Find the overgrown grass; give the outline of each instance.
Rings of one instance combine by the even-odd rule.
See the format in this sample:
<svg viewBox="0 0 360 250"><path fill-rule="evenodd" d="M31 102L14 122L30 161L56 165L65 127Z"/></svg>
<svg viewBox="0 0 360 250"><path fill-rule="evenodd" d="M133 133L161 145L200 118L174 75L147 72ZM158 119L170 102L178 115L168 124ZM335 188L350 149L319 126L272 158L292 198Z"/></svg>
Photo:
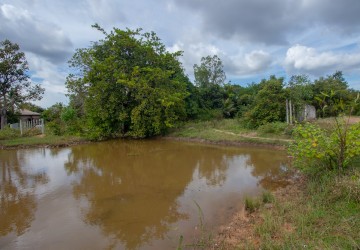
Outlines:
<svg viewBox="0 0 360 250"><path fill-rule="evenodd" d="M250 197L246 197L245 200L245 208L248 212L252 213L255 212L258 208L259 210L260 205L261 205L259 200L257 199L252 198Z"/></svg>
<svg viewBox="0 0 360 250"><path fill-rule="evenodd" d="M80 137L70 136L63 136L47 135L45 136L41 136L23 137L19 137L10 139L0 140L0 145L7 147L23 146L44 145L64 145L73 144L78 142L85 141L86 140Z"/></svg>
<svg viewBox="0 0 360 250"><path fill-rule="evenodd" d="M279 132L279 129L277 129L276 133L258 133L258 131L254 130L247 129L239 120L235 119L224 119L222 120L205 121L191 122L187 123L180 127L172 131L169 136L190 138L194 138L203 139L216 142L219 141L244 142L264 144L287 145L291 135Z"/></svg>
<svg viewBox="0 0 360 250"><path fill-rule="evenodd" d="M15 138L20 137L20 131L18 130L7 127L5 128L0 130L0 140L6 140Z"/></svg>
<svg viewBox="0 0 360 250"><path fill-rule="evenodd" d="M279 202L275 200L273 209L268 209L262 206L259 211L263 219L262 223L255 225L255 234L260 240L260 246L246 246L250 248L271 249L300 249L304 248L313 249L360 249L360 170L358 169L341 176L332 174L309 180L306 190L303 195L290 197L288 200Z"/></svg>

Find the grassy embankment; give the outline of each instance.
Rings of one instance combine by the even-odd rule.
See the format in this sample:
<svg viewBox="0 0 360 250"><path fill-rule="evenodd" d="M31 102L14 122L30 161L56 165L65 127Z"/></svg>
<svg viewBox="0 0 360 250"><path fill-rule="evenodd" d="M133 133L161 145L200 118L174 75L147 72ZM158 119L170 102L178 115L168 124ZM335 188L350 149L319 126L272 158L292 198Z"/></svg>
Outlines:
<svg viewBox="0 0 360 250"><path fill-rule="evenodd" d="M299 174L295 179L291 180L292 184L273 193L267 192L257 198L245 198L243 210L237 212L228 224L220 228L218 235L212 238L207 237L191 246L195 248L218 249L360 249L360 158L352 167L341 172L328 172L316 177L309 177ZM334 126L334 118L318 119L316 123L323 128L330 129ZM201 125L197 127L186 127L177 134L187 137L192 137L195 129L202 130ZM203 138L212 140L214 135L210 131L217 128L204 127ZM360 117L351 117L349 123L360 122ZM237 133L246 135L249 131L239 129ZM228 131L222 123L221 130ZM260 136L264 136L259 130ZM217 137L215 132L215 141Z"/></svg>
<svg viewBox="0 0 360 250"><path fill-rule="evenodd" d="M192 122L186 123L179 128L173 130L167 137L186 139L205 140L208 142L212 142L228 144L235 143L242 143L283 146L287 144L291 139L289 134L287 134L287 126L283 123L277 123L268 125L261 127L257 130L252 130L246 129L237 119L225 119L221 120ZM9 130L7 131L0 131L0 147L4 148L15 147L27 147L48 145L49 146L65 146L84 142L86 139L74 136L60 136L52 135L47 132L45 136L37 135L31 135L20 136L20 134L14 130Z"/></svg>
<svg viewBox="0 0 360 250"><path fill-rule="evenodd" d="M337 249L360 249L360 172L358 168L341 175L333 174L324 175L320 178L303 180L274 193L270 199L268 194L254 200L250 199L246 200L247 210L240 214L235 215L230 224L222 230L217 238L209 245L217 249Z"/></svg>
<svg viewBox="0 0 360 250"><path fill-rule="evenodd" d="M168 136L172 138L190 139L198 139L216 143L228 143L239 144L243 143L256 144L271 145L286 146L291 140L291 129L286 124L282 123L267 124L256 130L252 130L245 128L237 119L225 119L221 120L189 122L178 128L173 130Z"/></svg>
<svg viewBox="0 0 360 250"><path fill-rule="evenodd" d="M20 135L19 131L11 129L7 129L3 130L0 130L0 148L21 148L41 146L46 146L53 147L60 146L58 147L83 143L86 142L86 139L80 137L74 136L58 136L50 134L41 135L39 132L33 132L26 134L22 136Z"/></svg>

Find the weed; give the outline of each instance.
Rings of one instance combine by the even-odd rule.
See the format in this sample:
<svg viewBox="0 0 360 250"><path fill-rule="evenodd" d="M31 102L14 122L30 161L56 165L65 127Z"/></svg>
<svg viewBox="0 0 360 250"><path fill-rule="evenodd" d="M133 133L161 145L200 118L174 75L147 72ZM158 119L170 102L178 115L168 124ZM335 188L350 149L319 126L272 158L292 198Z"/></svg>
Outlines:
<svg viewBox="0 0 360 250"><path fill-rule="evenodd" d="M268 191L264 191L262 194L262 199L263 203L272 203L274 201L274 197L272 193Z"/></svg>
<svg viewBox="0 0 360 250"><path fill-rule="evenodd" d="M252 213L256 211L260 206L260 202L256 199L250 197L246 197L245 200L245 208L248 212Z"/></svg>

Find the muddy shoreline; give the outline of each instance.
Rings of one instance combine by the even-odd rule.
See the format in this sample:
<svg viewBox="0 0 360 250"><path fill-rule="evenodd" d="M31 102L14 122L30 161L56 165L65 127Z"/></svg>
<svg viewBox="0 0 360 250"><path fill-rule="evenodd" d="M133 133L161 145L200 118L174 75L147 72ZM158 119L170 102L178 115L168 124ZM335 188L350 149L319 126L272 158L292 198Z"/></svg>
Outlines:
<svg viewBox="0 0 360 250"><path fill-rule="evenodd" d="M227 146L242 147L247 146L265 148L267 148L279 150L285 150L287 146L274 144L273 143L269 143L263 142L265 143L257 142L237 141L222 140L216 141L198 138L177 137L169 136L165 136L163 137L159 137L160 139L169 140L200 143L214 145Z"/></svg>
<svg viewBox="0 0 360 250"><path fill-rule="evenodd" d="M164 140L168 140L199 143L214 145L224 146L243 147L249 146L251 147L268 148L278 150L285 150L287 146L269 143L238 141L234 141L224 140L214 141L205 139L197 138L178 137L168 136L161 137L155 137L155 139ZM34 148L62 148L67 147L84 144L95 143L100 141L81 140L77 141L72 141L50 144L34 144L28 145L24 144L14 145L9 146L0 144L0 149L7 150L25 149ZM117 138L120 139L122 138Z"/></svg>
<svg viewBox="0 0 360 250"><path fill-rule="evenodd" d="M271 212L271 210L275 209L276 203L283 203L290 201L295 203L300 201L304 194L306 183L306 177L298 172L297 173L296 177L289 179L289 184L285 187L279 188L271 192L275 199L275 203L269 203L265 204L254 212L251 213L245 210L245 204L229 218L228 222L218 228L210 247L210 249L243 249L252 246L256 248L259 248L261 240L256 231L256 226L264 222L264 211ZM291 232L295 229L293 225L289 223L284 223L283 227L285 231Z"/></svg>
<svg viewBox="0 0 360 250"><path fill-rule="evenodd" d="M0 149L5 150L27 149L36 148L63 148L78 145L85 144L94 143L94 141L82 140L84 141L74 141L64 142L52 144L37 144L27 145L23 144L11 146L3 145L0 144Z"/></svg>

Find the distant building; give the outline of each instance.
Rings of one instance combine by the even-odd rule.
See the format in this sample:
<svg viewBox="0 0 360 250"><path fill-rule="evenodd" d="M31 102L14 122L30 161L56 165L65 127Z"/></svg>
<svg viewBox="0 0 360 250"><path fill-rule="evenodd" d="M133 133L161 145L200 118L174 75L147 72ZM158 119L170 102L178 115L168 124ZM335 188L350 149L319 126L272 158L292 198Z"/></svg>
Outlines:
<svg viewBox="0 0 360 250"><path fill-rule="evenodd" d="M31 121L40 119L40 115L41 116L39 113L35 112L25 109L21 109L20 111L19 109L20 116L19 114L19 119L21 119L23 121Z"/></svg>

